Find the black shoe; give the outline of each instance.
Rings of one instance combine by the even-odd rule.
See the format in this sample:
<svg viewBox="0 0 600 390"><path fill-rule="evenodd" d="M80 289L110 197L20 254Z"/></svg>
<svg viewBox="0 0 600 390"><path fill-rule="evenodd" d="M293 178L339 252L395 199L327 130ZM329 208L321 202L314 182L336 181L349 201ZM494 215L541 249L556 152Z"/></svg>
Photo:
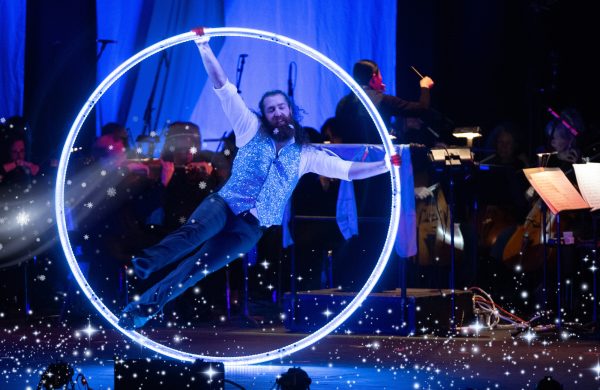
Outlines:
<svg viewBox="0 0 600 390"><path fill-rule="evenodd" d="M121 327L127 330L134 330L143 327L148 321L156 316L160 312L160 308L158 305L150 304L140 304L133 302L128 305L125 308L121 313L118 324Z"/></svg>
<svg viewBox="0 0 600 390"><path fill-rule="evenodd" d="M152 262L150 259L143 257L137 257L132 259L133 269L136 276L141 279L147 279L153 271L152 266L151 267Z"/></svg>

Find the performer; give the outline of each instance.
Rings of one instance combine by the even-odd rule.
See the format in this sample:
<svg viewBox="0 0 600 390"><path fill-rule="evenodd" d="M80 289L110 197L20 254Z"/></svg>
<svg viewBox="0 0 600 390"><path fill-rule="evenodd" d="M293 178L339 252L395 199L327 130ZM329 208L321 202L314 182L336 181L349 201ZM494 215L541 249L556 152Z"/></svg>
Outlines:
<svg viewBox="0 0 600 390"><path fill-rule="evenodd" d="M236 145L239 149L235 158L230 179L220 191L206 198L191 215L185 225L166 237L158 244L143 251L142 256L133 259L133 270L139 278L146 279L151 273L176 261L180 262L176 269L141 295L139 300L126 306L121 315L119 325L127 329L140 328L160 311L166 303L178 296L201 280L207 273L221 268L251 249L261 237L267 227L281 224L285 206L301 175L310 172L345 180L361 179L385 173L389 170L389 163L384 160L370 163L360 163L347 161L306 144L304 133L298 121L298 111L287 95L279 90L265 92L259 103L260 114L253 113L245 104L227 77L208 44L208 40L201 35L196 42L205 68L236 136ZM401 163L398 155L390 163L397 165Z"/></svg>
<svg viewBox="0 0 600 390"><path fill-rule="evenodd" d="M430 89L434 84L433 80L427 76L422 77L420 81L421 91L419 101L415 102L407 101L395 96L385 94L385 86L378 66L373 60L360 60L353 66L353 78L364 90L376 107L389 128L392 117L409 114L416 115L420 114L430 107ZM344 143L381 143L373 122L366 110L353 92L340 99L336 108L336 120Z"/></svg>

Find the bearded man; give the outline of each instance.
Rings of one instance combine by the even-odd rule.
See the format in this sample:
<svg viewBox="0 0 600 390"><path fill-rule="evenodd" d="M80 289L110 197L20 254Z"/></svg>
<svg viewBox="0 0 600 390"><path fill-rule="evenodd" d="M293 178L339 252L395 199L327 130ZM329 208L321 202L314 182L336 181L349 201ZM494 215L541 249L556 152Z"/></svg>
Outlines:
<svg viewBox="0 0 600 390"><path fill-rule="evenodd" d="M174 262L179 262L176 269L141 295L139 299L125 307L120 317L119 326L128 329L140 328L160 311L166 303L175 298L194 285L208 273L219 269L248 251L258 242L267 227L281 224L285 207L300 177L305 173L312 172L328 177L348 180L368 178L388 171L390 163L385 161L363 163L346 161L328 152L307 144L301 127L297 119L298 111L284 92L278 90L265 93L259 104L260 114L256 114L248 108L228 79L200 29L196 42L205 68L236 136L238 151L233 164L231 177L221 190L202 201L183 226L166 237L158 244L144 250L141 256L133 259L133 269L138 278L145 279L152 273ZM395 157L391 163L399 165L399 158Z"/></svg>

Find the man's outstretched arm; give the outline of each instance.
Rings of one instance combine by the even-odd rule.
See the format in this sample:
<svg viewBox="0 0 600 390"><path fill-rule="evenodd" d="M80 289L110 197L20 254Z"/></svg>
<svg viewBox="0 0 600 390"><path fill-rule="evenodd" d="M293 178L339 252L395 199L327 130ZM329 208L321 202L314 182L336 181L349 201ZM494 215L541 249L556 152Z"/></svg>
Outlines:
<svg viewBox="0 0 600 390"><path fill-rule="evenodd" d="M353 162L348 172L348 176L349 180L363 179L375 176L389 171L389 167L385 160L374 162Z"/></svg>
<svg viewBox="0 0 600 390"><path fill-rule="evenodd" d="M221 65L217 59L208 43L208 39L201 36L195 41L198 48L205 68L209 77L212 82L215 89L219 89L223 87L227 81L227 77Z"/></svg>
<svg viewBox="0 0 600 390"><path fill-rule="evenodd" d="M322 176L344 180L351 180L364 179L388 172L391 166L400 166L401 159L399 155L395 155L385 160L373 162L355 162L343 160L337 156L323 150L318 150L315 148L306 148L308 158L301 160L300 175L308 172L312 172ZM306 161L306 165L302 165L302 161Z"/></svg>

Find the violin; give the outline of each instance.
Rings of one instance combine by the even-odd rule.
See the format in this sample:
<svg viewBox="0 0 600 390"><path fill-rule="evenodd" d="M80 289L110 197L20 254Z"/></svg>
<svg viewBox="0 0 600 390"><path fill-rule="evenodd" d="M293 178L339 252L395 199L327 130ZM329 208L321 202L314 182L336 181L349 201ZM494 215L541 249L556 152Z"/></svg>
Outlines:
<svg viewBox="0 0 600 390"><path fill-rule="evenodd" d="M152 179L161 180L161 175L163 170L171 171L171 174L177 170L181 170L187 175L193 175L208 176L212 173L213 169L211 162L202 161L198 162L191 162L186 164L178 165L159 159L130 159L125 162L124 166L129 169L130 172L140 174Z"/></svg>

